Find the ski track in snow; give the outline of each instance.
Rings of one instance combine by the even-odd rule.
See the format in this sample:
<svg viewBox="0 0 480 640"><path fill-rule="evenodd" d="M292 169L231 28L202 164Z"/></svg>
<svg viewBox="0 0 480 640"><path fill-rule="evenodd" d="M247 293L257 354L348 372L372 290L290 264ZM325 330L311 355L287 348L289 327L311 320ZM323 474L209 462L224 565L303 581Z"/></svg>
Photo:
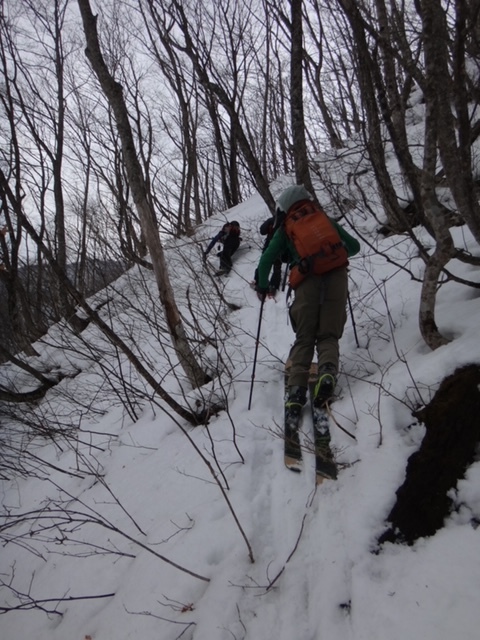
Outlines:
<svg viewBox="0 0 480 640"><path fill-rule="evenodd" d="M247 631L246 638L258 638L266 627L270 629L271 637L281 640L297 637L308 638L307 619L302 611L307 600L306 585L295 588L297 597L292 601L290 588L283 581L291 582L290 563L285 564L297 541L306 504L305 474L297 475L283 467L282 410L284 397L277 391L283 389L283 385L276 386L277 393L270 384L262 382L276 374L281 381L283 375L281 362L275 362L275 356L282 356L272 351L278 345L284 351L289 348L278 337L277 333L281 333L287 317L285 304L277 300L266 300L263 311L261 342L273 353L265 355L265 365L259 360L258 380L255 384L254 393L257 398L264 396L270 401L265 409L263 424L253 426L254 443L250 463L252 468L250 488L245 498L251 506L251 525L257 545L254 551L256 562L249 574L253 584L261 585L258 589L245 590L243 600L239 605ZM266 589L274 581L272 589ZM280 577L275 581L281 571Z"/></svg>
<svg viewBox="0 0 480 640"><path fill-rule="evenodd" d="M309 404L304 409L302 431L303 443L310 441L310 450L304 450L303 469L299 474L285 468L279 473L278 465L283 466L282 414L283 396L272 398L271 412L265 411L265 424L253 426L253 449L249 464L252 470L249 490L245 497L250 506L250 526L257 545L254 551L256 562L244 583L262 587L245 589L242 598L238 602L240 617L247 631L245 638L256 640L263 629L268 628L273 639L288 640L294 637L310 640L326 637L348 639L353 638L350 618L352 607L352 562L348 552L348 534L345 510L349 507L344 497L346 489L344 479L354 473L352 467L342 470L337 481L325 481L315 489L314 455L311 451L312 425ZM261 380L277 375L282 389L282 362L274 363L275 355L285 362L290 345L284 343L285 325L289 320L284 294L279 294L275 300L267 299L264 304L260 342L268 352L265 365L259 355L257 378ZM263 394L270 400L269 386L257 381L254 387L254 398ZM300 553L302 545L315 549L315 553L308 554ZM264 588L275 581L270 591Z"/></svg>
<svg viewBox="0 0 480 640"><path fill-rule="evenodd" d="M307 545L316 551L308 564L309 572L310 619L316 621L318 637L342 638L342 640L353 638L350 622L350 613L354 604L352 600L352 563L349 553L348 531L345 518L348 502L345 498L346 486L343 478L350 470L340 471L338 481L325 480L319 487L312 506L311 521L309 528L309 538L314 538L313 543Z"/></svg>

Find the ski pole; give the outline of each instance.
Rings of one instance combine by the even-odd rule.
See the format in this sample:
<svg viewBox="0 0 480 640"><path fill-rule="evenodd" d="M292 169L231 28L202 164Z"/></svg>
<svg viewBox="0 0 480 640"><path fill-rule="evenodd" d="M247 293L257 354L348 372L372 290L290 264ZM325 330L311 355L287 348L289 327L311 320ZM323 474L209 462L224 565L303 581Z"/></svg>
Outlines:
<svg viewBox="0 0 480 640"><path fill-rule="evenodd" d="M360 346L356 329L356 325L355 323L352 305L349 292L348 294L347 292L348 303L351 317L354 334L356 342L357 348L360 348Z"/></svg>
<svg viewBox="0 0 480 640"><path fill-rule="evenodd" d="M255 351L253 364L251 384L249 399L248 410L250 410L252 398L255 375L256 364L258 351L260 337L260 333L263 313L263 309L266 297L266 294L263 294L261 301L260 312L258 326Z"/></svg>

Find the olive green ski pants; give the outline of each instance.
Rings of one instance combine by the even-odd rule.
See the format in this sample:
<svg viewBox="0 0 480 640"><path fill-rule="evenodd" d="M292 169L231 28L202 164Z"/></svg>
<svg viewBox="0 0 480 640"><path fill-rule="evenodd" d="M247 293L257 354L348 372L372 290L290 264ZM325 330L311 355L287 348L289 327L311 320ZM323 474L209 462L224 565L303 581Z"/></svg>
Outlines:
<svg viewBox="0 0 480 640"><path fill-rule="evenodd" d="M320 276L314 275L309 276L295 289L295 298L290 310L290 317L295 335L295 341L288 356L291 363L288 382L289 386L296 386L307 387L310 367L316 349L318 357L318 369L320 374L327 364L327 369L335 375L338 371L339 363L339 343L346 321L346 308L348 292L348 276L346 266Z"/></svg>

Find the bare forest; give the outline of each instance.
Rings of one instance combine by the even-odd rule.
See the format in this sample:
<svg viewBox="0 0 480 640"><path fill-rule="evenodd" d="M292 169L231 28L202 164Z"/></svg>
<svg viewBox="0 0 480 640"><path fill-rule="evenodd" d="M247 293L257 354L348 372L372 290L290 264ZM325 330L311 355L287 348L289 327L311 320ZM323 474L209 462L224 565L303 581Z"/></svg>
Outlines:
<svg viewBox="0 0 480 640"><path fill-rule="evenodd" d="M212 440L211 456L198 446L187 426L207 425L212 416L229 409L231 354L225 346L230 312L236 309L214 278L195 274L208 221L258 193L267 215L275 212L276 185L285 175L312 190L320 183L333 205L330 214L353 230L373 253L376 245L359 234L360 223L370 218L379 238L407 238L425 268L408 273L420 286L418 329L426 349L433 351L453 340L436 326L437 294L447 282L478 292L479 284L454 274L448 265L453 258L476 272L480 259L454 242L453 228L464 227L480 244L479 164L477 140L480 134L480 5L478 1L290 0L0 0L0 363L0 478L48 478L54 473L99 484L119 510L124 508L103 477L95 456L112 445L108 435L77 428L115 406L134 423L147 403L155 414L168 415L197 452L219 490L254 563L253 549L229 496L228 483ZM6 514L0 538L31 551L32 532L53 544L75 539L77 529L91 524L145 552L200 581L208 579L166 558L146 542L137 519L123 528L66 494L63 501L28 513ZM2 611L34 608L50 613L48 601L15 586L15 566L0 581L12 598ZM58 454L72 453L72 462L64 467L53 458L43 460L31 442L52 442ZM327 153L342 159L349 172L341 177L318 159ZM231 434L232 458L244 462L233 420ZM64 354L61 367L41 355L39 347ZM423 126L411 134L417 104L422 104ZM92 370L89 386L75 384L80 372ZM120 553L106 542L92 553ZM383 215L368 197L375 189ZM259 245L254 231L243 242ZM396 267L410 271L408 259ZM189 285L179 287L179 273ZM15 525L24 533L10 534Z"/></svg>
<svg viewBox="0 0 480 640"><path fill-rule="evenodd" d="M201 389L229 366L222 342L231 305L213 279L207 286L195 276L192 257L202 254L202 224L259 193L267 213L275 211L275 180L288 175L312 189L320 180L334 203L333 217L355 229L357 213L374 219L379 236L409 236L423 262L418 327L425 345L433 351L451 340L438 329L435 310L438 291L447 282L474 289L480 285L457 277L447 267L453 258L478 268L480 259L454 243L451 229L464 226L480 244L479 161L474 150L480 131L480 4L475 0L457 2L380 0L105 0L0 0L0 360L17 373L0 377L1 477L49 473L24 445L26 439L42 436L68 448L83 415L103 411L104 396L94 389L75 390L76 366L59 370L38 359L35 348L56 322L61 329L61 348L89 367L108 352L111 362L128 362L134 374L125 375L122 365L103 372L124 412L134 420L145 399L183 424L206 424L213 413L225 408L225 388L192 404L187 399L188 391ZM340 184L316 159L328 150L348 159L352 146L363 155ZM138 345L126 309L149 323L150 346L170 364L159 371ZM38 409L38 403L63 381L62 392L78 405L73 415ZM423 136L409 137L413 103L422 102L425 115ZM384 214L380 218L361 187L365 174L378 193ZM109 285L130 269L132 284L109 295ZM189 272L197 290L177 288L177 269ZM144 298L149 298L156 312L145 319ZM165 259L166 246L178 248L175 261ZM155 288L148 288L141 274L153 272ZM172 393L171 375L177 380L184 394ZM95 327L98 341L91 341L87 328ZM391 175L392 157L398 171Z"/></svg>
<svg viewBox="0 0 480 640"><path fill-rule="evenodd" d="M127 267L138 264L154 270L170 336L188 379L196 387L209 378L190 333L180 317L162 247L169 237L191 236L203 221L258 191L271 211L275 202L269 186L278 175L293 173L299 183L311 186L316 154L329 147L341 149L352 139L364 147L383 202L387 232L414 232L415 224L425 225L432 237L431 249L418 245L426 264L419 323L425 340L432 349L445 342L435 324L435 291L451 256L473 261L454 247L449 231L450 225L465 224L480 241L480 218L476 192L476 165L471 148L480 131L476 107L478 96L478 8L475 2L461 2L454 8L433 0L411 4L341 1L276 3L115 1L93 6L87 1L17 2L1 1L1 134L0 183L1 211L2 359L8 359L20 351L32 353L31 343L43 335L50 324L63 318L75 329L80 308L89 321L101 321L85 299ZM419 89L425 102L426 124L424 140L408 141L406 114L413 92ZM409 200L400 202L385 164L386 140L393 145ZM350 203L339 201L336 214L341 216ZM450 195L440 199L438 186Z"/></svg>

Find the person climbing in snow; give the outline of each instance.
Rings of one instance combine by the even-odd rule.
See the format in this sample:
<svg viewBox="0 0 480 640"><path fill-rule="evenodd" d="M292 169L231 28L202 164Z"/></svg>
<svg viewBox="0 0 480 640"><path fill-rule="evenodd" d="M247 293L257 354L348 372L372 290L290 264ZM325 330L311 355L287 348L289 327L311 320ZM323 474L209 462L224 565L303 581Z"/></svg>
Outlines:
<svg viewBox="0 0 480 640"><path fill-rule="evenodd" d="M316 207L311 195L303 185L294 185L284 190L278 198L276 205L275 225L276 230L258 265L258 283L256 291L262 301L268 293L270 271L276 259L287 250L293 258L289 284L296 294L289 313L296 339L289 353L290 366L286 404L286 414L299 415L306 400L310 367L316 349L318 358L318 379L315 386L314 403L321 407L332 397L339 368L339 343L346 320L346 308L348 292L348 279L347 272L348 258L360 252L360 244L337 223L320 211L334 239L326 250L324 244L306 257L299 257L297 233L292 232L291 220L296 211ZM306 234L308 241L316 236L310 229ZM323 257L330 252L329 258Z"/></svg>
<svg viewBox="0 0 480 640"><path fill-rule="evenodd" d="M203 254L204 263L208 255L215 245L216 243L220 243L224 246L217 254L220 260L220 266L217 275L228 274L232 267L232 256L237 250L241 242L240 231L240 227L238 221L232 221L224 224L220 232L212 238L209 244Z"/></svg>
<svg viewBox="0 0 480 640"><path fill-rule="evenodd" d="M269 287L268 296L274 296L280 288L281 283L282 265L282 257L278 257L273 264L273 272L269 282ZM266 250L275 232L275 216L272 216L264 221L261 225L259 229L261 235L266 237L262 250L262 254ZM253 285L255 289L258 285L258 268L255 271Z"/></svg>

